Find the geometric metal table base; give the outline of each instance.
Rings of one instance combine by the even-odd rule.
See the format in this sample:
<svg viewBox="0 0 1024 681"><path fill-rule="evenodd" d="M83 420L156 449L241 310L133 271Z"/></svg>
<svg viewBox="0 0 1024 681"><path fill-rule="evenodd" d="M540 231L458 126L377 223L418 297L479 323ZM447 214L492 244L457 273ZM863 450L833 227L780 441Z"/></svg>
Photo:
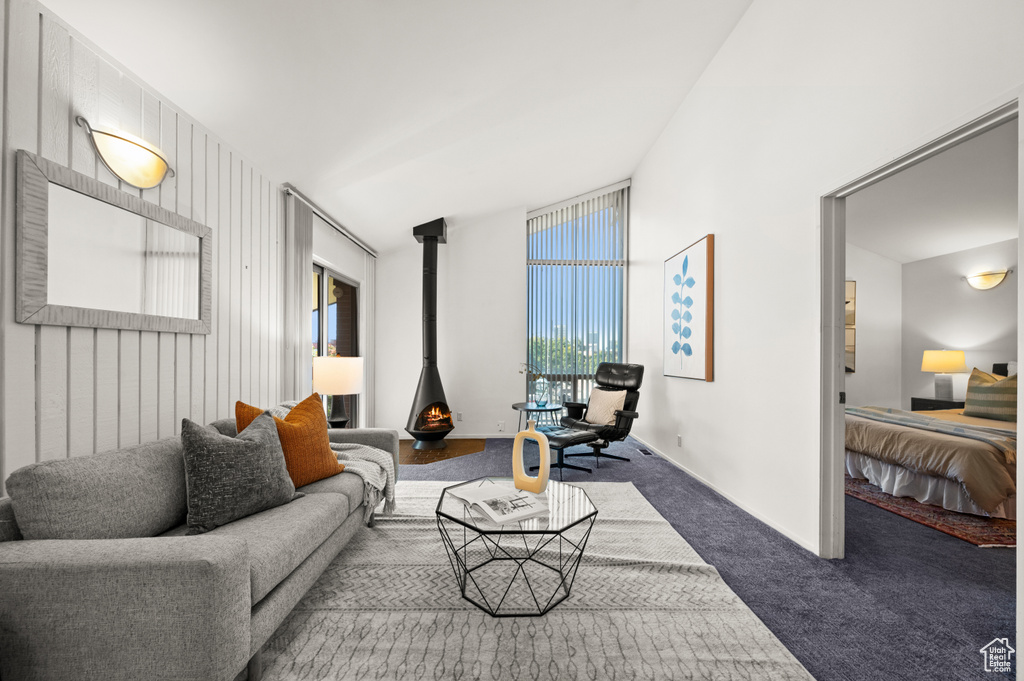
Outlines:
<svg viewBox="0 0 1024 681"><path fill-rule="evenodd" d="M542 616L568 597L591 530L597 515L561 531L526 534L513 530L494 532L481 532L438 516L438 527L463 598L494 617Z"/></svg>
<svg viewBox="0 0 1024 681"><path fill-rule="evenodd" d="M439 500L436 515L439 532L463 598L494 617L542 616L568 597L598 512L582 488L550 480L546 494L549 506L548 515L505 524L488 521L469 509L446 489ZM462 484L468 485L489 482L483 479Z"/></svg>

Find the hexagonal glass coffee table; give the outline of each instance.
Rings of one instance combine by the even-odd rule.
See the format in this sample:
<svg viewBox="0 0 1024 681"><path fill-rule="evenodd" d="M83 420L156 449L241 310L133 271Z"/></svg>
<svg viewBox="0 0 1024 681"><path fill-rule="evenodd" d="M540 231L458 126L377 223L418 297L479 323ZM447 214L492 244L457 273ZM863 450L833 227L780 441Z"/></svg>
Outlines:
<svg viewBox="0 0 1024 681"><path fill-rule="evenodd" d="M495 617L542 616L568 597L587 542L596 519L597 510L583 489L566 483L549 481L546 492L549 507L547 515L505 524L493 522L452 494L451 490L467 485L502 483L512 486L512 478L483 478L444 489L436 508L438 527L463 598Z"/></svg>

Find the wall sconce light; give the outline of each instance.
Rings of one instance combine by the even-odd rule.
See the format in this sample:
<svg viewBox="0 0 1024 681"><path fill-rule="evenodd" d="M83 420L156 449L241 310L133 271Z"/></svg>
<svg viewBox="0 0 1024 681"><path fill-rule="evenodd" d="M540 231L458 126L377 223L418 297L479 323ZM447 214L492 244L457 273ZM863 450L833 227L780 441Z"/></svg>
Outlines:
<svg viewBox="0 0 1024 681"><path fill-rule="evenodd" d="M116 176L131 186L141 189L148 189L156 187L168 176L173 177L175 174L160 150L144 141L124 132L93 128L83 116L76 116L76 123L86 130L99 157L106 167Z"/></svg>
<svg viewBox="0 0 1024 681"><path fill-rule="evenodd" d="M964 278L971 287L978 290L987 290L993 288L1001 283L1009 273L1012 273L1012 269L1007 270L1000 270L980 273L966 276Z"/></svg>

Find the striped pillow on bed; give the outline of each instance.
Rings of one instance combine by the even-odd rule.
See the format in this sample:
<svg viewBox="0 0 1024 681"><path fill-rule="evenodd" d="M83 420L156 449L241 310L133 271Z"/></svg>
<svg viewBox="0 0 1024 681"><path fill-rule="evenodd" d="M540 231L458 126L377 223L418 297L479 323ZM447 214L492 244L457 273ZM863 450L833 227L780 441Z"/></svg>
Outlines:
<svg viewBox="0 0 1024 681"><path fill-rule="evenodd" d="M1003 421L1017 421L1017 374L1004 378L997 377L974 368L969 379L963 415Z"/></svg>

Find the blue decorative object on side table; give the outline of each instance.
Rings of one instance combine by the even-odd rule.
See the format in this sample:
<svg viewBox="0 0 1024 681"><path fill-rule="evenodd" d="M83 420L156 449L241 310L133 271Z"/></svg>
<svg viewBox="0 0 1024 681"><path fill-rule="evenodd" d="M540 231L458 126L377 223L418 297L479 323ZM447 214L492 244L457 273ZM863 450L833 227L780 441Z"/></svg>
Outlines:
<svg viewBox="0 0 1024 681"><path fill-rule="evenodd" d="M547 405L548 401L547 397L548 387L549 389L548 381L543 377L538 377L534 383L534 394L535 396L534 400L539 408Z"/></svg>

